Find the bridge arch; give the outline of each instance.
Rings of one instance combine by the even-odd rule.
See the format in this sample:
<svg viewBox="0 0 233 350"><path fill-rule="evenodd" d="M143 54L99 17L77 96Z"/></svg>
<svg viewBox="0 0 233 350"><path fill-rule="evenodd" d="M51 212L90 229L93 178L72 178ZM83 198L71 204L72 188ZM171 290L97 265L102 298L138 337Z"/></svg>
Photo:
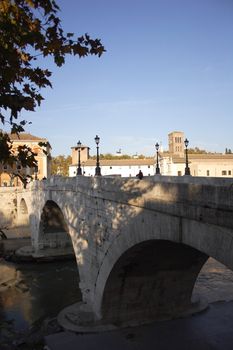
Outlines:
<svg viewBox="0 0 233 350"><path fill-rule="evenodd" d="M162 315L173 317L173 315L181 314L186 310L192 308L191 298L193 289L200 270L210 256L216 257L210 254L211 251L199 249L199 246L187 241L185 231L191 229L182 224L182 218L159 213L152 216L149 211L138 211L137 215L132 216L132 220L128 224L121 227L117 235L114 235L108 247L99 268L95 284L93 296L93 310L98 320L103 318L110 322L115 322L117 323L131 321L128 319L138 319L142 320L143 315L150 320L158 318ZM158 264L161 257L161 270L156 270L157 280L154 278L149 265ZM150 292L155 287L160 298L151 298L151 305L148 301ZM142 281L144 278L143 269L149 273L148 279L149 283L146 289L143 285ZM167 275L167 262L163 258L164 256L168 259L172 273ZM129 286L128 293L125 282L127 273L129 278ZM121 306L118 296L121 295L126 301ZM141 295L141 299L137 309L136 295ZM146 306L143 303L143 294L148 306L146 314L145 311ZM140 265L140 261L144 261L144 255L147 260ZM163 286L165 285L169 286L166 292ZM138 280L133 278L134 274L138 276ZM184 255L186 258L183 264L182 260ZM197 233L189 232L190 235ZM179 280L182 281L179 287ZM141 266L144 266L141 271Z"/></svg>
<svg viewBox="0 0 233 350"><path fill-rule="evenodd" d="M64 232L68 233L68 229L66 224L65 221L64 216L61 209L60 208L57 204L57 203L52 200L47 200L43 208L41 216L40 225L40 232L45 234L46 233L50 233L55 232L53 233L60 232Z"/></svg>
<svg viewBox="0 0 233 350"><path fill-rule="evenodd" d="M21 235L28 236L30 235L30 226L29 213L29 209L25 198L23 197L19 197L18 202L19 200L17 207L17 228L19 231Z"/></svg>
<svg viewBox="0 0 233 350"><path fill-rule="evenodd" d="M66 223L64 215L59 205L55 201L51 200L47 200L44 205L42 211L39 224L39 247L45 248L47 247L54 248L59 247L72 246L72 241L70 237L69 230L67 223Z"/></svg>
<svg viewBox="0 0 233 350"><path fill-rule="evenodd" d="M137 209L131 216L131 220L127 224L123 221L121 226L117 235L114 235L102 261L99 269L95 283L95 288L93 298L93 307L97 318L101 319L103 316L102 312L104 311L102 305L106 283L110 275L114 268L114 266L127 251L133 252L132 248L144 242L157 240L170 241L177 243L180 243L180 221L178 217L172 217L161 213L152 217L150 212Z"/></svg>
<svg viewBox="0 0 233 350"><path fill-rule="evenodd" d="M145 322L163 317L168 318L174 317L192 307L191 298L196 279L202 267L208 258L208 256L191 247L182 244L164 240L148 240L137 244L126 250L115 263L108 277L104 288L101 305L101 314L103 319L107 322L119 324L130 322Z"/></svg>
<svg viewBox="0 0 233 350"><path fill-rule="evenodd" d="M28 208L26 202L24 198L21 198L19 208L20 215L28 215Z"/></svg>
<svg viewBox="0 0 233 350"><path fill-rule="evenodd" d="M230 229L171 215L159 213L152 214L145 210L134 215L127 226L122 227L114 237L108 247L99 268L95 284L93 303L93 310L98 319L104 318L109 322L128 322L129 318L142 320L143 316L153 319L170 313L170 317L176 316L183 310L192 307L191 302L192 291L199 273L208 258L212 257L226 266L232 269L232 235ZM144 277L138 263L143 260L144 256L151 260L146 260L144 269L150 271L150 264L154 264L153 257L161 256L161 270L158 274L158 281L149 275L149 285L145 290L141 282ZM149 292L153 286L157 289L157 293L161 293L160 298L151 300L152 305L148 302L148 310L145 314L146 306L140 301L144 308L137 304L135 295L144 295L148 299ZM167 286L168 290L163 289L165 278L166 261L164 261L163 256L170 260L172 274L168 274ZM121 307L118 299L119 294L126 299ZM126 290L126 274L129 278L129 291ZM184 256L188 255L183 267L181 263ZM178 269L172 269L173 262ZM134 279L134 274L138 276L138 281ZM160 256L160 249L165 255ZM177 285L181 279L181 286ZM166 250L171 252L167 255ZM164 294L162 299L162 289ZM166 300L171 300L167 304Z"/></svg>

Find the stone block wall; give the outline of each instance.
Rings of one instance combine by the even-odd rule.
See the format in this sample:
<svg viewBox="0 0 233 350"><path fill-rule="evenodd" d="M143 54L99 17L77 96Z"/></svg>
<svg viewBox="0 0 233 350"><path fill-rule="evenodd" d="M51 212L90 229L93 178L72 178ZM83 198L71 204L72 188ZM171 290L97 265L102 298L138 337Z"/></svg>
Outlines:
<svg viewBox="0 0 233 350"><path fill-rule="evenodd" d="M11 228L16 224L17 218L17 193L16 189L10 188L1 187L0 190L0 228L6 228L4 227Z"/></svg>

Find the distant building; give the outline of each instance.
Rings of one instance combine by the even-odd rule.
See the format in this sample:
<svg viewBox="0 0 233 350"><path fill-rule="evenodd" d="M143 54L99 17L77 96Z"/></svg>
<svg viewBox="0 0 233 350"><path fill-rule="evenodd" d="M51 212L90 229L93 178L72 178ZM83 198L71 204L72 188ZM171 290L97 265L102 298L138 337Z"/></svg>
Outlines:
<svg viewBox="0 0 233 350"><path fill-rule="evenodd" d="M169 153L175 156L183 157L184 153L184 134L183 132L175 131L170 133L169 132L168 137Z"/></svg>
<svg viewBox="0 0 233 350"><path fill-rule="evenodd" d="M35 168L28 168L30 167L23 168L20 163L14 164L11 166L7 164L0 164L0 186L22 186L20 179L13 174L19 174L25 177L29 174L34 180L36 177L40 180L45 177L48 178L51 173L51 147L46 138L42 138L26 133L20 133L19 135L15 134L8 135L13 143L13 153L19 146L26 145L31 148L33 152L37 153L36 159L39 165ZM39 146L39 142L47 143L47 147L43 147ZM42 151L44 150L48 153L46 154Z"/></svg>
<svg viewBox="0 0 233 350"><path fill-rule="evenodd" d="M202 154L194 153L188 153L189 168L192 176L228 177L233 177L233 154L209 153ZM162 147L159 148L159 164L161 175L176 176L183 176L185 172L186 161L185 156L185 148L184 143L185 137L184 132L178 131L174 131L168 134L168 139L169 151L163 151ZM111 176L134 177L138 174L139 170L142 170L144 176L152 176L155 174L156 162L156 155L152 158L139 159L137 155L130 159L116 159L108 160L100 159L101 174L104 176ZM87 176L94 176L95 174L96 160L90 159L89 156L89 147L83 145L80 154L80 159L83 173ZM72 147L72 164L69 168L69 176L76 176L78 159L77 152L77 148Z"/></svg>
<svg viewBox="0 0 233 350"><path fill-rule="evenodd" d="M85 162L89 159L90 155L89 154L90 148L87 146L81 144L80 149L80 160L81 162ZM78 147L76 146L72 147L71 148L71 153L72 161L72 165L77 165L78 161Z"/></svg>
<svg viewBox="0 0 233 350"><path fill-rule="evenodd" d="M150 158L144 159L122 159L102 160L100 161L101 171L102 176L113 176L132 177L136 177L140 169L143 172L144 176L150 176L154 175L155 170L154 165L154 159ZM94 176L95 174L96 160L90 159L82 164L82 169L86 176ZM70 166L69 171L69 176L76 176L77 170L77 165L75 166Z"/></svg>
<svg viewBox="0 0 233 350"><path fill-rule="evenodd" d="M188 153L188 160L189 164L190 172L192 176L198 176L221 177L233 177L233 154L211 153L198 154L198 153ZM163 175L180 176L184 175L185 171L186 161L185 157L184 140L185 137L183 132L176 131L169 133L168 138L169 148L169 152L160 153L160 162L161 174Z"/></svg>
<svg viewBox="0 0 233 350"><path fill-rule="evenodd" d="M104 176L114 176L131 177L135 177L138 173L140 169L143 172L144 176L150 176L154 175L155 170L154 165L154 158L146 158L144 159L116 159L108 160L100 159L101 174ZM82 168L82 172L86 176L95 176L96 160L94 159L90 159L89 154L89 147L81 145L80 158L80 163ZM77 172L78 160L78 151L77 147L72 147L72 163L69 169L69 176L76 176Z"/></svg>
<svg viewBox="0 0 233 350"><path fill-rule="evenodd" d="M233 154L217 154L189 154L188 157L190 172L191 176L226 177L233 177ZM161 170L161 174L164 175L180 176L184 175L185 171L185 157L181 157L169 156L161 156L160 162Z"/></svg>

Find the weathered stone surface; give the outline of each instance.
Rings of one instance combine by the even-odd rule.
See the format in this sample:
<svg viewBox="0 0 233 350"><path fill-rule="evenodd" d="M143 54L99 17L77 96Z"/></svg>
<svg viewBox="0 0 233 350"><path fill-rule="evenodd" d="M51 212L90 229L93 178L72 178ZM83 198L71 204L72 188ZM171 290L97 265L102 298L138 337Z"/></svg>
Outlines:
<svg viewBox="0 0 233 350"><path fill-rule="evenodd" d="M184 306L190 304L190 299L195 279L206 258L210 255L233 270L233 179L181 177L151 177L140 180L126 178L82 177L74 178L53 177L49 180L35 183L27 190L16 191L14 195L17 201L17 213L22 212L22 200L26 204L32 235L32 247L38 252L46 248L46 245L63 246L71 238L77 262L83 301L92 310L96 320L104 317L115 322L121 322L129 318L154 317L158 314L165 313L175 314ZM59 208L64 225L57 225L64 228L62 232L44 230L43 211L54 206Z"/></svg>

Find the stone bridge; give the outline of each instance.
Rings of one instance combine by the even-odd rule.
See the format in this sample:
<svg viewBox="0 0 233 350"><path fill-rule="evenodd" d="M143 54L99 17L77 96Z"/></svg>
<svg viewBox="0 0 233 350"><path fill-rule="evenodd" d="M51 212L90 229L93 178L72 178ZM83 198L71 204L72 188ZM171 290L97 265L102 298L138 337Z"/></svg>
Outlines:
<svg viewBox="0 0 233 350"><path fill-rule="evenodd" d="M86 322L102 320L107 323L122 324L147 321L153 319L174 317L183 313L192 306L191 298L194 285L200 270L208 257L212 257L233 270L233 179L203 178L187 176L177 177L153 176L142 180L126 178L90 177L79 176L75 178L66 178L54 177L49 180L37 182L29 189L18 191L18 204L24 201L25 209L29 215L32 235L32 244L36 252L46 249L47 242L52 242L53 247L69 244L65 241L70 237L76 258L80 281L79 286L81 290L83 303L79 308L87 315Z"/></svg>

